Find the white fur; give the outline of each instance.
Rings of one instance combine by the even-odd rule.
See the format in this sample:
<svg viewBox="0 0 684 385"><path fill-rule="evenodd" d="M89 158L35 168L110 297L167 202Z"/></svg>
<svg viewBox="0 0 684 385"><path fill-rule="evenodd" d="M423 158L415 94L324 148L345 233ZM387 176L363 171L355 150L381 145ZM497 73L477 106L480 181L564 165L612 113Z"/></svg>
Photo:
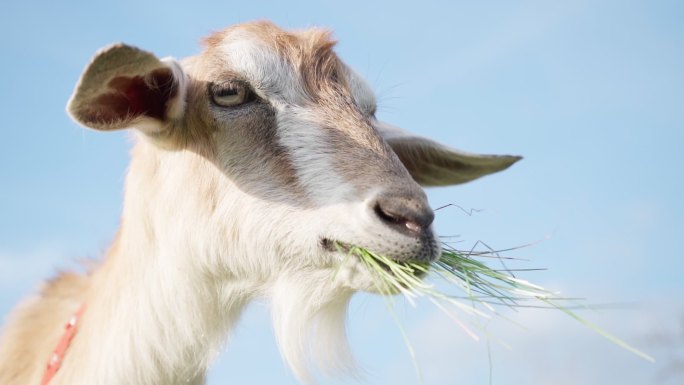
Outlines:
<svg viewBox="0 0 684 385"><path fill-rule="evenodd" d="M226 61L233 70L246 76L255 89L262 97L266 97L276 104L301 104L304 100L305 93L298 74L292 70L282 58L261 40L243 31L235 31L221 47Z"/></svg>

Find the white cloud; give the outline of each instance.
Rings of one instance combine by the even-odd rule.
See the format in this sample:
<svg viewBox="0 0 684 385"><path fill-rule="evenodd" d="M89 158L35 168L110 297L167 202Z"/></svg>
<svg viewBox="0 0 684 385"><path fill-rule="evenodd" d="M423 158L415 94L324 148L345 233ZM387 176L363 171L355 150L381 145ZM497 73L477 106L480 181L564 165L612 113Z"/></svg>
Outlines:
<svg viewBox="0 0 684 385"><path fill-rule="evenodd" d="M521 328L503 319L495 319L488 328L488 333L512 346L511 351L491 340L490 347L493 362L489 365L487 341L474 342L446 317L436 311L411 328L410 333L425 379L425 385L464 383L488 383L490 369L492 373L492 383L498 385L521 384L528 385L597 384L619 383L625 385L653 383L662 379L664 384L675 383L684 379L681 364L684 360L684 337L676 337L680 333L679 324L684 307L679 299L674 298L669 301L659 301L640 308L607 310L599 312L580 312L582 317L597 323L605 329L655 357L658 361L652 364L622 349L557 310L524 310L512 315L512 319L525 327ZM394 363L385 371L394 384L413 384L417 382L415 376L408 378L406 369L396 370L401 366ZM671 343L664 347L651 343L653 331L665 331L663 340ZM674 370L663 371L674 364Z"/></svg>

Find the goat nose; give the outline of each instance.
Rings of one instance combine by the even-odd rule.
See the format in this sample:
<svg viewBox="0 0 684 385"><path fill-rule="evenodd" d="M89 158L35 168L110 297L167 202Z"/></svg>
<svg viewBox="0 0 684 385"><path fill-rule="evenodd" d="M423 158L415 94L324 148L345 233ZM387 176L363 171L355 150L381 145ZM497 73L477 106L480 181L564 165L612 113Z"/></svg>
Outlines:
<svg viewBox="0 0 684 385"><path fill-rule="evenodd" d="M425 232L434 220L434 213L425 200L410 196L390 194L384 194L376 198L372 207L374 212L379 219L388 226L400 232L413 236L418 236Z"/></svg>

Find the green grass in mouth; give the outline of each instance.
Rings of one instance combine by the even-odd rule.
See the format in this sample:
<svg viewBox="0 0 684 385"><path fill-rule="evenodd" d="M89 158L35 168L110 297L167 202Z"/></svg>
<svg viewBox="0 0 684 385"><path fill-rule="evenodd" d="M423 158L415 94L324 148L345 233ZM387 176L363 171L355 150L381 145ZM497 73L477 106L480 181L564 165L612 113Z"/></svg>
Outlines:
<svg viewBox="0 0 684 385"><path fill-rule="evenodd" d="M648 361L655 361L652 357L633 347L594 324L581 317L574 310L578 303L582 308L580 299L561 297L557 294L523 279L516 277L515 273L521 271L508 269L497 251L473 252L460 251L445 245L440 257L432 263L424 263L408 261L401 262L361 247L336 244L338 249L358 258L369 270L374 279L374 283L378 292L388 298L400 292L413 306L418 298L426 298L442 311L475 340L479 340L479 335L474 329L486 333L480 323L466 320L459 316L459 311L473 317L489 319L495 316L501 316L496 309L502 307L515 308L532 307L559 310L620 347ZM415 355L402 328L401 331L415 364ZM501 268L492 268L486 261L500 261ZM430 276L431 280L423 280L424 276ZM447 287L448 291L442 291L440 287ZM440 286L435 281L444 281ZM393 305L387 302L391 310ZM392 312L393 317L397 320L396 315Z"/></svg>

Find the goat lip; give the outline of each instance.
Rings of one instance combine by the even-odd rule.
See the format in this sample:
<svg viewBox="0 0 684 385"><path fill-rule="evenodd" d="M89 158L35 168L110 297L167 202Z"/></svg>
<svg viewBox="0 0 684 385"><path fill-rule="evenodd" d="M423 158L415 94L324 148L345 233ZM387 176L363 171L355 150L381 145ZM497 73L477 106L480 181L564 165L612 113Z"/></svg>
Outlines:
<svg viewBox="0 0 684 385"><path fill-rule="evenodd" d="M326 250L330 252L335 252L349 254L353 246L348 245L348 244L327 238L321 238L320 245ZM393 261L400 264L409 264L413 263L424 264L426 261L412 260L401 260L393 258L389 258ZM387 264L380 260L377 261L379 266L386 271L391 273L392 272L391 268ZM427 274L422 271L416 271L415 275L418 279L423 277Z"/></svg>

